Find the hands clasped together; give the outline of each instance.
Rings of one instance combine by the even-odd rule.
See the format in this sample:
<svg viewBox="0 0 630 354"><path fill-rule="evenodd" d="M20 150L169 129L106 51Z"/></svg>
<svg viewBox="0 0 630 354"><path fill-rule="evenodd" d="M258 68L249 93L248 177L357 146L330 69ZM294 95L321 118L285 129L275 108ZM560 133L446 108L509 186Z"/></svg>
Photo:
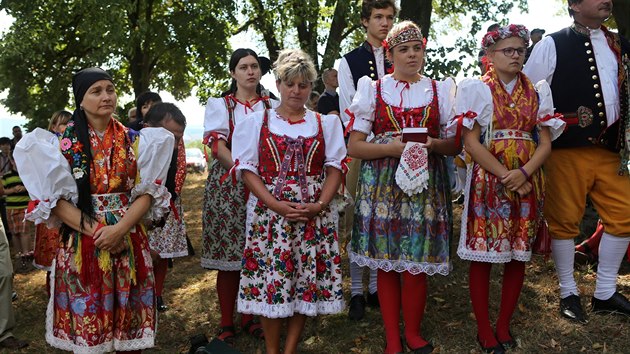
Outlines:
<svg viewBox="0 0 630 354"><path fill-rule="evenodd" d="M275 206L270 207L273 211L280 215L284 217L289 221L306 222L312 219L317 215L324 209L324 205L319 203L300 203L284 201L278 201Z"/></svg>
<svg viewBox="0 0 630 354"><path fill-rule="evenodd" d="M524 173L519 169L510 170L502 176L500 178L503 185L508 189L513 192L518 193L522 197L530 193L533 187L531 183L527 179Z"/></svg>
<svg viewBox="0 0 630 354"><path fill-rule="evenodd" d="M96 228L94 233L92 236L95 246L100 249L108 251L113 254L117 254L129 248L129 247L125 241L125 236L129 230L125 230L117 224L107 226L100 223Z"/></svg>

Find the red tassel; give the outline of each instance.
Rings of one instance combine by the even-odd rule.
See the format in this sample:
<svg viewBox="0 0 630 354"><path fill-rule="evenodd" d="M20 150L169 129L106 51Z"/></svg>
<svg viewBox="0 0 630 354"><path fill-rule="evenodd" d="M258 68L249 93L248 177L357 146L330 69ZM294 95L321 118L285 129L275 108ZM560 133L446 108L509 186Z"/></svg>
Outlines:
<svg viewBox="0 0 630 354"><path fill-rule="evenodd" d="M148 273L148 268L145 262L142 251L142 238L146 239L146 235L145 235L140 227L136 226L135 231L130 234L130 238L133 246L134 259L135 263L136 275L136 284L142 284L146 280Z"/></svg>
<svg viewBox="0 0 630 354"><path fill-rule="evenodd" d="M98 257L96 253L96 247L94 243L94 239L90 235L80 234L79 236L81 244L81 270L80 279L82 284L86 286L91 286L97 288L101 288L102 280L104 275L98 264Z"/></svg>

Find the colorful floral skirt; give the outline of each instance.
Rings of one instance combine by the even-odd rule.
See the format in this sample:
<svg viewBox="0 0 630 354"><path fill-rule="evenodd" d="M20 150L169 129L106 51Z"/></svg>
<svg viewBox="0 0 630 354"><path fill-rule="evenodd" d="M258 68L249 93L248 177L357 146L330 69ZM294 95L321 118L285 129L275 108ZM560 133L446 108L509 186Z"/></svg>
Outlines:
<svg viewBox="0 0 630 354"><path fill-rule="evenodd" d="M222 184L220 178L228 172L215 158L211 164L205 189L203 210L201 266L208 269L214 269L226 271L239 271L241 267L241 262L245 240L245 226L246 212L244 183L240 180L234 185L231 178L226 178Z"/></svg>
<svg viewBox="0 0 630 354"><path fill-rule="evenodd" d="M449 248L452 231L452 215L449 178L444 157L430 153L428 162L429 168L428 188L420 193L408 196L396 184L395 175L400 159L388 158L362 161L355 201L355 212L352 236L349 248L350 261L374 269L381 269L385 271L408 272L415 274L424 273L432 275L436 273L447 275L451 268L450 252ZM390 132L374 137L373 143L386 144L394 138Z"/></svg>
<svg viewBox="0 0 630 354"><path fill-rule="evenodd" d="M181 203L181 198L177 198L173 203L175 210L171 210L167 217L163 227L147 231L151 251L159 254L160 258L174 258L188 255L188 248L186 238L186 230L183 218L183 209Z"/></svg>
<svg viewBox="0 0 630 354"><path fill-rule="evenodd" d="M243 255L240 285L238 299L238 311L242 313L255 314L271 318L281 318L290 317L297 313L313 316L320 314L330 314L342 311L345 305L343 297L341 271L341 260L338 243L338 214L341 203L335 199L330 205L323 215L316 217L307 223L301 222L290 222L269 209L252 194L247 204L247 233L245 250ZM287 177L287 184L282 193L282 200L297 202L302 200L298 182L292 177ZM321 192L323 178L307 176L308 193L316 200ZM265 184L271 193L275 185L275 177L272 184Z"/></svg>
<svg viewBox="0 0 630 354"><path fill-rule="evenodd" d="M34 257L33 263L35 267L46 271L50 271L54 259L60 242L59 229L57 228L49 229L44 222L36 226Z"/></svg>
<svg viewBox="0 0 630 354"><path fill-rule="evenodd" d="M51 297L48 305L46 324L46 340L53 347L78 353L100 353L118 350L125 351L149 348L154 345L155 333L154 281L152 264L147 237L141 226L136 225L127 239L128 245L133 238L130 248L116 255L110 255L108 270L102 270L99 265L100 259L86 253L88 235L71 235L72 244L68 247L59 247L51 276ZM106 194L92 197L99 222L113 224L125 214L127 198L120 198L121 194ZM89 276L84 273L89 268L97 276ZM76 255L77 249L81 249L80 256Z"/></svg>
<svg viewBox="0 0 630 354"><path fill-rule="evenodd" d="M460 238L457 253L462 259L481 262L500 263L506 263L512 260L527 261L531 260L531 245L535 238L543 218L542 214L544 197L544 177L541 169L532 175L529 180L533 185L533 191L523 197L506 189L497 177L487 172L475 163L468 167L465 193L466 199L463 213L461 218L462 222ZM524 165L525 161L495 153L496 158L509 169L514 169ZM529 156L533 155L533 144Z"/></svg>

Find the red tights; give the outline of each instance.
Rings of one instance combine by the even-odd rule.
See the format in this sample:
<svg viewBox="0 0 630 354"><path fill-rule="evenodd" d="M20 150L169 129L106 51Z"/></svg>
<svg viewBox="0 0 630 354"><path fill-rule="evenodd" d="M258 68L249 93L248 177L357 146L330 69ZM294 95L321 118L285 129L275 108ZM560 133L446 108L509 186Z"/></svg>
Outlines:
<svg viewBox="0 0 630 354"><path fill-rule="evenodd" d="M156 296L162 296L162 292L164 287L164 283L167 272L168 266L168 259L158 258L154 265L155 288L155 292Z"/></svg>
<svg viewBox="0 0 630 354"><path fill-rule="evenodd" d="M489 317L489 291L490 273L492 264L483 262L470 262L469 283L470 295L474 314L476 318L478 330L478 337L483 347L493 347L497 345L497 341L506 342L512 339L510 333L510 321L517 305L524 279L525 271L525 263L513 260L504 266L500 311L496 324L496 338L491 327Z"/></svg>
<svg viewBox="0 0 630 354"><path fill-rule="evenodd" d="M217 277L217 289L221 315L220 327L234 326L233 316L234 314L235 304L238 293L240 277L240 271L220 271L219 269ZM241 317L241 324L244 325L253 319L253 315L249 315L243 314Z"/></svg>
<svg viewBox="0 0 630 354"><path fill-rule="evenodd" d="M377 285L379 301L384 325L387 345L384 353L393 353L402 352L403 350L399 335L399 328L400 310L402 309L404 316L405 336L408 346L412 349L416 349L424 346L429 343L421 337L421 324L424 313L426 301L426 274L422 273L417 275L413 275L408 272L399 273L394 271L385 272L379 269L377 279Z"/></svg>

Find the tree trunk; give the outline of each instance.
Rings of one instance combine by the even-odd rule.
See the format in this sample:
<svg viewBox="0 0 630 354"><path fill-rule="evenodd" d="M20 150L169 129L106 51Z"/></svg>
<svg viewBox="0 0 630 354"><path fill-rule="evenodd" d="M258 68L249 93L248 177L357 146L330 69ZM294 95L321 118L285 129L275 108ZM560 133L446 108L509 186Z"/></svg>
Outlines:
<svg viewBox="0 0 630 354"><path fill-rule="evenodd" d="M269 53L269 57L272 63L276 61L279 52L281 48L275 33L276 33L272 19L269 19L270 14L269 14L261 0L250 0L251 3L254 8L254 12L258 14L257 19L255 22L255 27L262 35Z"/></svg>
<svg viewBox="0 0 630 354"><path fill-rule="evenodd" d="M399 16L400 20L411 20L420 26L424 37L427 38L430 32L432 7L432 0L401 0L401 8Z"/></svg>
<svg viewBox="0 0 630 354"><path fill-rule="evenodd" d="M347 22L345 19L349 11L350 0L338 0L336 4L330 29L328 34L328 38L322 60L321 68L323 69L332 68L336 59L337 59L340 53L340 45L343 39L343 33L346 28Z"/></svg>
<svg viewBox="0 0 630 354"><path fill-rule="evenodd" d="M617 24L619 33L626 38L630 40L630 0L613 0L613 15Z"/></svg>

